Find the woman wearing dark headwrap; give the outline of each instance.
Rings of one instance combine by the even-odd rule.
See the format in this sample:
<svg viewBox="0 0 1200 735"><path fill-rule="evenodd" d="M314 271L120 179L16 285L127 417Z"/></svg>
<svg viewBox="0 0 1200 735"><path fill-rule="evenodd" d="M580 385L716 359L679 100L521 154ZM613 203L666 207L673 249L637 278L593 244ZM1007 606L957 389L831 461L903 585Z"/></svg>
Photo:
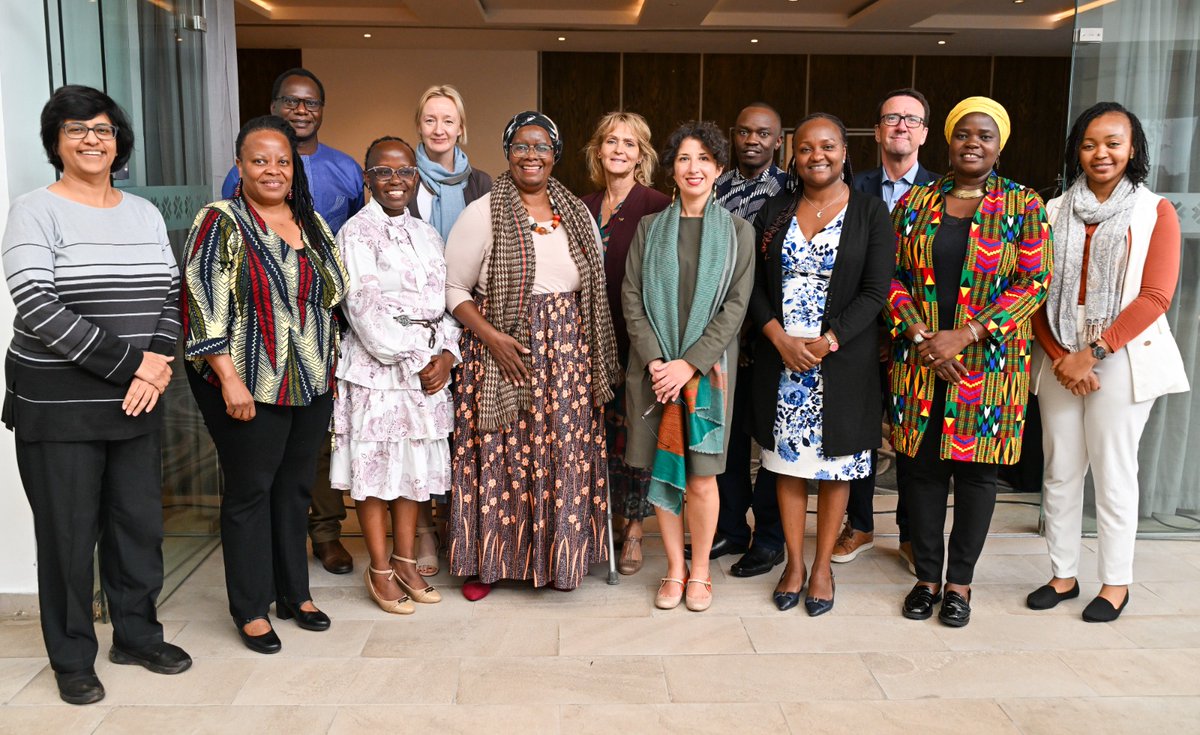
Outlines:
<svg viewBox="0 0 1200 735"><path fill-rule="evenodd" d="M448 532L451 573L479 577L462 588L469 600L482 598L497 579L519 579L564 590L576 588L591 564L605 559L606 457L602 405L611 399L618 372L616 347L604 284L604 269L599 231L585 206L550 175L563 146L554 122L536 111L517 114L504 131L503 145L510 169L495 180L492 191L464 208L447 242L447 307L465 328L462 346L463 365L456 388L456 414L451 474L451 514Z"/></svg>
<svg viewBox="0 0 1200 735"><path fill-rule="evenodd" d="M911 619L929 619L936 603L944 598L938 620L956 628L969 624L972 574L985 542L995 502L998 465L1015 463L1020 455L1029 383L1032 316L1046 297L1053 257L1048 217L1035 191L998 175L993 169L1011 130L1008 114L1000 104L985 97L969 97L953 107L943 128L949 145L950 172L934 183L913 187L891 212L897 235L897 265L888 300L894 339L890 374L892 433L908 516L918 582L903 601L903 615ZM943 536L951 477L955 488L953 526L947 546ZM943 590L943 559L947 557Z"/></svg>

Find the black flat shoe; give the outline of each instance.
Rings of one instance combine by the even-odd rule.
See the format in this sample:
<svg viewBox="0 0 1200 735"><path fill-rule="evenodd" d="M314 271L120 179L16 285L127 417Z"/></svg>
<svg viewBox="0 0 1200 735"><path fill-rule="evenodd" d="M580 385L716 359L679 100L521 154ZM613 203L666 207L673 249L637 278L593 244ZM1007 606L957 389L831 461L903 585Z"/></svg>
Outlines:
<svg viewBox="0 0 1200 735"><path fill-rule="evenodd" d="M132 649L119 646L114 642L109 653L109 660L115 664L128 665L139 665L155 673L170 675L181 673L191 667L192 659L182 648L166 642L161 642L137 649Z"/></svg>
<svg viewBox="0 0 1200 735"><path fill-rule="evenodd" d="M1026 601L1027 607L1033 610L1046 610L1054 608L1062 601L1079 597L1080 589L1077 579L1073 588L1061 594L1050 584L1044 585L1028 595Z"/></svg>
<svg viewBox="0 0 1200 735"><path fill-rule="evenodd" d="M966 626L970 620L971 609L968 598L955 591L946 591L938 616L939 621L948 626L957 628Z"/></svg>
<svg viewBox="0 0 1200 735"><path fill-rule="evenodd" d="M1124 600L1119 607L1114 608L1110 602L1104 598L1098 596L1085 607L1082 614L1083 620L1090 623L1111 622L1118 618L1129 602L1130 595L1127 588Z"/></svg>
<svg viewBox="0 0 1200 735"><path fill-rule="evenodd" d="M733 576L743 578L753 577L768 573L776 566L782 563L785 558L785 551L781 549L777 551L766 549L761 549L757 546L752 546L739 561L732 565L730 571Z"/></svg>
<svg viewBox="0 0 1200 735"><path fill-rule="evenodd" d="M258 619L269 620L264 616L234 621L242 641L247 648L258 653L267 654L278 653L281 649L281 642L272 627L266 633L258 635L251 635L245 631L245 626L251 622Z"/></svg>
<svg viewBox="0 0 1200 735"><path fill-rule="evenodd" d="M903 604L902 613L905 618L916 620L927 620L933 615L933 606L942 600L941 592L935 592L929 587L918 583L907 595Z"/></svg>
<svg viewBox="0 0 1200 735"><path fill-rule="evenodd" d="M66 673L55 672L55 677L61 699L65 702L77 705L90 704L102 700L105 696L105 690L92 668L85 671Z"/></svg>
<svg viewBox="0 0 1200 735"><path fill-rule="evenodd" d="M276 599L276 616L282 620L295 619L298 626L304 629L318 632L328 630L332 624L330 618L320 610L308 611L301 609L300 605L293 605L284 599Z"/></svg>
<svg viewBox="0 0 1200 735"><path fill-rule="evenodd" d="M831 576L831 597L828 599L823 599L810 596L806 597L804 602L807 613L810 617L814 617L825 614L833 609L834 605L834 595L836 591L836 582Z"/></svg>
<svg viewBox="0 0 1200 735"><path fill-rule="evenodd" d="M801 592L785 592L777 591L773 593L773 601L779 611L786 611L797 607L800 601Z"/></svg>
<svg viewBox="0 0 1200 735"><path fill-rule="evenodd" d="M710 560L716 559L726 555L736 555L745 554L749 550L747 545L733 542L723 536L719 536L714 539L709 555ZM684 548L685 559L690 560L692 557L691 544L687 544Z"/></svg>

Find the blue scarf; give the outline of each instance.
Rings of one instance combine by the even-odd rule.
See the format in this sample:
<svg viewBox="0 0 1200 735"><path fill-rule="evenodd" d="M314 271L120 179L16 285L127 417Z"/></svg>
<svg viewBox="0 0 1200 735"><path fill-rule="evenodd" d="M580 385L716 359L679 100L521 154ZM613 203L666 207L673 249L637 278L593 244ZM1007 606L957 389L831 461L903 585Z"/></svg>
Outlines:
<svg viewBox="0 0 1200 735"><path fill-rule="evenodd" d="M422 182L433 194L433 203L429 222L438 232L445 242L451 229L466 205L465 198L466 182L472 170L465 153L456 146L454 150L454 172L449 172L428 157L423 144L418 144L416 151L416 159Z"/></svg>

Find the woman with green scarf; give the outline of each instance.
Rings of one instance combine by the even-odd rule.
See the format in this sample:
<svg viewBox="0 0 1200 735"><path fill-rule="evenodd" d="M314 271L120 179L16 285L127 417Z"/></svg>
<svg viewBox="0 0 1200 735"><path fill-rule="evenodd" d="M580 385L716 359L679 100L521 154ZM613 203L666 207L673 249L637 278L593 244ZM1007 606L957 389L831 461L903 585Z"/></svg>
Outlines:
<svg viewBox="0 0 1200 735"><path fill-rule="evenodd" d="M629 421L626 463L653 470L648 498L656 513L668 559L667 575L660 582L655 602L659 609L674 609L685 596L688 610L705 611L712 602L709 550L715 531L719 506L715 476L724 471L738 359L738 334L746 314L753 285L753 227L716 204L711 195L715 180L729 163L729 143L714 123L695 121L683 124L670 135L661 157L665 169L672 172L678 195L668 209L642 219L628 255L621 299L631 343L626 386L627 416L642 418ZM693 546L692 569L689 575L684 556L683 504L685 492L690 501L689 524Z"/></svg>

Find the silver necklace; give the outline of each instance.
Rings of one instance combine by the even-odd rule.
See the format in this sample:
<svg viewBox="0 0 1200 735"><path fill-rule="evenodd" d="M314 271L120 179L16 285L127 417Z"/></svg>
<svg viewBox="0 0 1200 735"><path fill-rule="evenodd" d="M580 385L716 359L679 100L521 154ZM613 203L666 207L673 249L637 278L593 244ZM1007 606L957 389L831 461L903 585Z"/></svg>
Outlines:
<svg viewBox="0 0 1200 735"><path fill-rule="evenodd" d="M819 207L806 196L802 192L802 197L816 212L818 219L822 219L824 210L840 202L848 193L848 190L831 202L827 203L823 206Z"/></svg>

